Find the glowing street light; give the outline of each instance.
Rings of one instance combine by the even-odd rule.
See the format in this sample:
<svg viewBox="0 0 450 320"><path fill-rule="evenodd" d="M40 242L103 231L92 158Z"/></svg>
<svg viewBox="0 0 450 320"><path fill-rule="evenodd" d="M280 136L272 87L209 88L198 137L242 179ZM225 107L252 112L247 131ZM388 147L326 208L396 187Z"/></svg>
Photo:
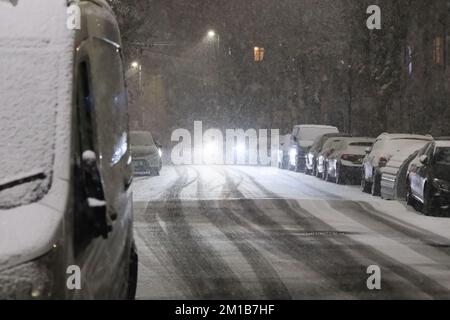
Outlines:
<svg viewBox="0 0 450 320"><path fill-rule="evenodd" d="M136 69L140 66L139 62L135 61L131 63L131 67L134 69Z"/></svg>
<svg viewBox="0 0 450 320"><path fill-rule="evenodd" d="M214 39L216 36L216 32L213 30L209 30L207 34L209 39Z"/></svg>

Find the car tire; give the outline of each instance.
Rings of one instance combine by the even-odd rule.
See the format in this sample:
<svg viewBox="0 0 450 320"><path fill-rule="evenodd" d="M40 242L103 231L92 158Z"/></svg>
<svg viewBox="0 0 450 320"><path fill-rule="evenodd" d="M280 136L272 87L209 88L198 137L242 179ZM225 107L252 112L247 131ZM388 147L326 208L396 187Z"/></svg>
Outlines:
<svg viewBox="0 0 450 320"><path fill-rule="evenodd" d="M133 241L130 252L129 271L128 276L127 295L127 299L130 300L135 300L136 292L137 288L138 274L138 256L135 244Z"/></svg>
<svg viewBox="0 0 450 320"><path fill-rule="evenodd" d="M424 194L425 194L424 198L424 202L422 208L422 212L424 215L429 216L433 215L437 213L437 207L435 204L435 199L433 195L433 192L432 187L425 186L425 190Z"/></svg>
<svg viewBox="0 0 450 320"><path fill-rule="evenodd" d="M376 197L381 196L381 175L374 172L373 175L373 181L371 187L371 192L372 196Z"/></svg>
<svg viewBox="0 0 450 320"><path fill-rule="evenodd" d="M345 184L345 175L343 175L343 171L341 165L339 164L336 165L335 182L336 184L343 185Z"/></svg>
<svg viewBox="0 0 450 320"><path fill-rule="evenodd" d="M365 175L363 170L361 181L361 188L362 192L366 193L370 193L371 191L372 186L371 185L365 178Z"/></svg>
<svg viewBox="0 0 450 320"><path fill-rule="evenodd" d="M329 178L328 169L327 165L324 165L324 171L322 175L322 179L325 181L329 181Z"/></svg>
<svg viewBox="0 0 450 320"><path fill-rule="evenodd" d="M411 185L409 179L407 181L407 188L406 199L407 205L414 207L415 206L415 202L414 198L412 194Z"/></svg>

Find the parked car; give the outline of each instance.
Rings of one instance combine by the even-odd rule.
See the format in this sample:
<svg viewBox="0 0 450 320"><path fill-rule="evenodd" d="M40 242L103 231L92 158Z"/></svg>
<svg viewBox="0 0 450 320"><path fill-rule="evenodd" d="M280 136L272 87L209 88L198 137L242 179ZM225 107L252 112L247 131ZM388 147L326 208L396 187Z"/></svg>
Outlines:
<svg viewBox="0 0 450 320"><path fill-rule="evenodd" d="M339 145L344 138L345 137L332 137L334 138L329 138L325 143L322 149L317 158L317 177L321 178L325 180L327 178L326 175L327 170L326 166L326 162L328 158L334 151Z"/></svg>
<svg viewBox="0 0 450 320"><path fill-rule="evenodd" d="M411 155L416 151L422 148L424 145L433 140L434 139L430 136L407 134L396 134L382 133L376 140L372 148L368 148L366 151L367 154L363 161L363 169L361 181L361 187L364 192L371 193L375 196L379 196L381 192L381 173L380 169L386 166L387 162L396 154L401 153L407 155Z"/></svg>
<svg viewBox="0 0 450 320"><path fill-rule="evenodd" d="M162 167L162 153L161 146L154 141L152 134L148 131L132 131L130 134L132 158L132 162L135 175L143 175L158 176Z"/></svg>
<svg viewBox="0 0 450 320"><path fill-rule="evenodd" d="M450 139L445 137L445 140L437 140L429 143L423 148L419 152L408 168L407 179L407 202L412 205L416 202L421 203L424 215L430 215L442 208L448 208L450 205Z"/></svg>
<svg viewBox="0 0 450 320"><path fill-rule="evenodd" d="M319 136L329 133L339 133L338 128L330 126L318 125L298 125L294 126L291 139L290 162L290 169L297 171L302 171L302 172L306 170L306 156L315 139Z"/></svg>
<svg viewBox="0 0 450 320"><path fill-rule="evenodd" d="M340 133L327 133L319 136L315 139L306 156L306 173L311 174L315 176L318 174L317 169L317 165L318 157L321 152L324 145L329 138L340 137L349 137L351 136L346 134Z"/></svg>
<svg viewBox="0 0 450 320"><path fill-rule="evenodd" d="M344 137L336 146L331 154L326 158L325 173L325 180L332 181L332 180L338 184L345 184L349 182L358 181L360 178L363 160L365 156L366 149L372 147L375 140L374 138L360 137Z"/></svg>
<svg viewBox="0 0 450 320"><path fill-rule="evenodd" d="M291 134L287 134L280 137L280 143L278 161L278 167L281 169L289 169L290 161L291 140Z"/></svg>
<svg viewBox="0 0 450 320"><path fill-rule="evenodd" d="M108 4L102 0L77 2L81 15L81 29L73 30L66 27L68 0L21 0L0 2L0 64L2 104L0 111L0 143L2 147L0 173L0 299L123 299L135 297L138 260L133 238L132 183L131 155L128 140L128 110L121 52L122 47L117 22Z"/></svg>

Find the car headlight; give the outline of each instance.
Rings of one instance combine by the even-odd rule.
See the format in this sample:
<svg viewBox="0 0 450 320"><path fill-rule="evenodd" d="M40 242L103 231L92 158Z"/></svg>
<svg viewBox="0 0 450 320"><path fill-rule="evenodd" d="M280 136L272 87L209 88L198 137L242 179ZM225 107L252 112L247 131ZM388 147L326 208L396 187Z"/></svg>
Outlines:
<svg viewBox="0 0 450 320"><path fill-rule="evenodd" d="M295 165L296 164L297 150L296 148L291 148L289 153L290 157L290 163L291 165Z"/></svg>
<svg viewBox="0 0 450 320"><path fill-rule="evenodd" d="M162 158L162 149L160 148L158 148L158 153L161 158Z"/></svg>
<svg viewBox="0 0 450 320"><path fill-rule="evenodd" d="M36 260L21 264L17 266L0 271L0 300L21 300L44 299L49 299L51 296L51 289L53 286L53 281L51 272L49 267L50 257L48 255Z"/></svg>
<svg viewBox="0 0 450 320"><path fill-rule="evenodd" d="M434 187L436 187L438 189L450 192L450 183L446 181L439 179L434 179L433 182Z"/></svg>

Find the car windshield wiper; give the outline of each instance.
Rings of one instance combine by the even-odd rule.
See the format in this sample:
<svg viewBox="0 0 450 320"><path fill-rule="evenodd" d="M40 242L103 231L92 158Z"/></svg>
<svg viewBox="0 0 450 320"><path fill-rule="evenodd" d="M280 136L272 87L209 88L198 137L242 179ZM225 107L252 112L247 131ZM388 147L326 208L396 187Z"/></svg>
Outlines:
<svg viewBox="0 0 450 320"><path fill-rule="evenodd" d="M9 189L22 184L32 182L36 180L45 180L47 176L45 173L41 172L38 173L26 175L22 177L18 177L14 178L9 181L3 182L0 185L0 192L6 189Z"/></svg>

